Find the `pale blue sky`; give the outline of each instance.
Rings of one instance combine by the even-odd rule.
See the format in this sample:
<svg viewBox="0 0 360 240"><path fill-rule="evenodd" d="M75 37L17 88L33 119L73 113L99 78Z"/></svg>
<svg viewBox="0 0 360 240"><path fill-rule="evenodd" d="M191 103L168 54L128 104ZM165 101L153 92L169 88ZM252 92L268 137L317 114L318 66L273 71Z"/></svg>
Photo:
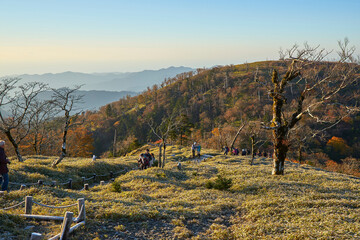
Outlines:
<svg viewBox="0 0 360 240"><path fill-rule="evenodd" d="M0 0L0 75L13 74L73 71L88 72L112 72L135 71L146 69L157 69L171 66L208 67L216 65L236 64L260 60L277 59L279 47L286 48L296 43L301 44L306 41L310 44L332 49L336 48L338 40L348 37L353 45L360 49L360 0L311 0L274 1L258 0L247 1L223 0L197 0L135 0L129 1L115 0Z"/></svg>

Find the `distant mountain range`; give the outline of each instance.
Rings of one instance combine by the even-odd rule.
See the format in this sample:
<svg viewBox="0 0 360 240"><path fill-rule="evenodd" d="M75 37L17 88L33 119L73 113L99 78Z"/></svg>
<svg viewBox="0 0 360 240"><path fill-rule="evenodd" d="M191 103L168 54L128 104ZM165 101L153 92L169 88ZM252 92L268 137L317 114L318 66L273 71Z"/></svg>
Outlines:
<svg viewBox="0 0 360 240"><path fill-rule="evenodd" d="M80 90L91 90L114 91L124 91L141 92L149 86L163 82L165 78L174 77L180 73L192 71L195 69L187 67L170 67L157 70L146 70L139 72L115 73L90 73L68 72L58 73L54 74L52 73L40 74L42 75L37 74L29 75L30 74L18 75L22 82L28 82L35 81L47 83L51 88L72 87L75 85L84 85Z"/></svg>
<svg viewBox="0 0 360 240"><path fill-rule="evenodd" d="M118 92L112 91L83 91L79 90L81 91L77 91L77 95L83 96L81 103L76 104L72 113L75 113L79 111L93 110L97 110L101 107L113 102L119 101L122 98L128 95L133 96L137 95L139 93L128 91L122 91ZM52 91L46 91L39 94L38 98L42 100L47 100L51 99ZM0 111L4 117L8 117L10 112L9 107L11 106L4 106Z"/></svg>
<svg viewBox="0 0 360 240"><path fill-rule="evenodd" d="M81 102L75 105L75 109L76 109L74 112L82 110L97 110L102 106L106 105L112 102L118 101L122 98L128 96L126 95L134 96L138 94L139 93L128 91L122 91L118 92L112 91L95 91L93 90L89 91L84 91L80 90L76 92L77 94L83 96ZM52 93L52 91L46 91L39 94L39 98L44 100L49 99L51 99Z"/></svg>
<svg viewBox="0 0 360 240"><path fill-rule="evenodd" d="M169 78L174 77L178 74L185 72L193 71L194 69L187 67L170 67L157 70L146 70L139 72L115 73L91 73L67 72L52 74L54 73L38 74L25 74L17 76L21 79L19 83L30 82L42 82L48 84L50 88L72 87L79 85L83 85L78 93L79 95L83 95L83 103L82 103L75 107L80 110L96 110L100 107L112 102L117 101L127 95L134 96L152 86L163 82L165 78ZM40 95L40 99L49 99L51 96L51 91L46 91ZM6 115L6 107L3 110L4 115Z"/></svg>

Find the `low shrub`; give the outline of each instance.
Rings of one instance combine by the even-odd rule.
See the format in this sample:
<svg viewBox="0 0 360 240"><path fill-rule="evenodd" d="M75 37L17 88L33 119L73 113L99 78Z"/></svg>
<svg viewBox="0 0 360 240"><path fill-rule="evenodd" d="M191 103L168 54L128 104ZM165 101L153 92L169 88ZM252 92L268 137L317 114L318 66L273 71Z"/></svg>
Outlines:
<svg viewBox="0 0 360 240"><path fill-rule="evenodd" d="M121 232L122 232L126 231L126 227L123 225L118 225L114 227L115 230Z"/></svg>
<svg viewBox="0 0 360 240"><path fill-rule="evenodd" d="M218 178L213 181L210 180L206 182L205 187L209 189L213 189L222 190L229 190L232 185L232 179L227 178L220 175L219 175L216 177Z"/></svg>
<svg viewBox="0 0 360 240"><path fill-rule="evenodd" d="M122 190L120 182L114 181L116 182L112 182L111 187L111 191L114 192L118 192L118 193L122 192Z"/></svg>

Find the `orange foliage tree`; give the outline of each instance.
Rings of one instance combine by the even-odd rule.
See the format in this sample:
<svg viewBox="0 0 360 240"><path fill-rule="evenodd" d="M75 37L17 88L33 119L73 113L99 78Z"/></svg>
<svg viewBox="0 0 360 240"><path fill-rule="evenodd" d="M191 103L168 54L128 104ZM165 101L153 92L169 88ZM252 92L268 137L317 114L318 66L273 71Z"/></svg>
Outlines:
<svg viewBox="0 0 360 240"><path fill-rule="evenodd" d="M86 126L79 126L76 128L70 129L69 133L68 146L69 155L71 156L78 157L89 157L92 155L94 148L93 144L94 142L91 132L88 131L85 127Z"/></svg>
<svg viewBox="0 0 360 240"><path fill-rule="evenodd" d="M346 144L345 140L339 137L333 136L327 143L327 145L330 149L329 150L338 157L344 156L348 154L351 150L351 148Z"/></svg>

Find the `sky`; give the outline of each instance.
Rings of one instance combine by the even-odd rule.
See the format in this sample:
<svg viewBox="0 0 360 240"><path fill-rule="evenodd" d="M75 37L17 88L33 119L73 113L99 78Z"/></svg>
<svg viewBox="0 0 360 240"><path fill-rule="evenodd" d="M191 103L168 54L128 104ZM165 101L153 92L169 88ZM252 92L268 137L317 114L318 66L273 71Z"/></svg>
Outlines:
<svg viewBox="0 0 360 240"><path fill-rule="evenodd" d="M288 49L294 44L302 44L307 41L312 46L319 45L327 49L336 49L338 40L348 37L351 44L356 46L358 55L360 47L360 0L271 0L131 0L0 0L0 75L56 73L68 71L92 73L97 72L127 72L165 68L172 66L184 66L198 68L266 60L278 59L279 48Z"/></svg>

